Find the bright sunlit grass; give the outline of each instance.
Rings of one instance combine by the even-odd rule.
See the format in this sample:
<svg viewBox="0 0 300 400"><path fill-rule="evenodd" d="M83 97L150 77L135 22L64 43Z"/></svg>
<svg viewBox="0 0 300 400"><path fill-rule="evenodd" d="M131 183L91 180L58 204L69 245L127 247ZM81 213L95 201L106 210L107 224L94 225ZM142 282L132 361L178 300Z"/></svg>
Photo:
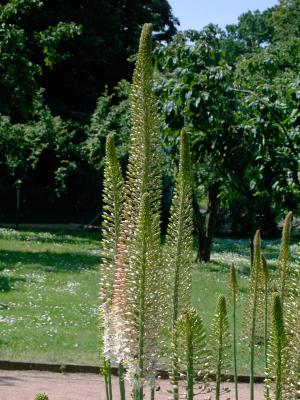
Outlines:
<svg viewBox="0 0 300 400"><path fill-rule="evenodd" d="M34 231L19 231L0 228L0 359L40 361L70 362L96 364L98 360L97 345L97 322L98 286L100 270L100 236L95 233L73 233ZM207 264L195 264L193 272L193 302L203 317L206 327L210 326L218 293L224 293L227 297L228 268L233 261L237 267L239 274L241 304L244 304L249 273L249 240L215 239L211 262ZM264 253L271 267L275 268L279 247L279 241L263 241ZM246 352L240 351L241 372L246 372ZM296 255L298 247L295 243L292 247L292 253ZM240 305L239 322L241 326L243 311ZM258 367L258 373L262 371L262 359Z"/></svg>

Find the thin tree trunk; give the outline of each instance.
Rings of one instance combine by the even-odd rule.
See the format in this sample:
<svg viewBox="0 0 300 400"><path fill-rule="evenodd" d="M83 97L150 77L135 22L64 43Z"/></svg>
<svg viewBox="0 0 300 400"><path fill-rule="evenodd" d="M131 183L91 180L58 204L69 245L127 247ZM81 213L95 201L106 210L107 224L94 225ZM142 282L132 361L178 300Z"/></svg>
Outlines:
<svg viewBox="0 0 300 400"><path fill-rule="evenodd" d="M196 261L201 262L201 254L202 246L204 239L204 229L203 231L204 223L204 219L202 215L201 214L200 209L195 191L196 190L193 190L192 199L192 203L194 214L194 226L197 238L197 252Z"/></svg>
<svg viewBox="0 0 300 400"><path fill-rule="evenodd" d="M219 202L218 198L219 190L219 183L214 183L209 187L208 192L208 205L205 219L204 230L204 234L202 246L201 251L201 261L206 262L210 261L212 242L216 226L219 208Z"/></svg>
<svg viewBox="0 0 300 400"><path fill-rule="evenodd" d="M253 265L253 261L254 251L253 240L255 233L258 228L257 226L256 215L256 200L251 193L248 198L248 202L249 206L248 210L249 214L250 230L249 244L250 246L251 268Z"/></svg>

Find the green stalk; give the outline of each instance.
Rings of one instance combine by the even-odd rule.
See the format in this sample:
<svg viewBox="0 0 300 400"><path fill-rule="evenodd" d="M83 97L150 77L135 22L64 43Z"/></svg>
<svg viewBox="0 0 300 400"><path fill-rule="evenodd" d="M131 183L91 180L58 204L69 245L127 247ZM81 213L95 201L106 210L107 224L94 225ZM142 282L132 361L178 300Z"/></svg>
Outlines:
<svg viewBox="0 0 300 400"><path fill-rule="evenodd" d="M221 391L221 377L223 368L226 368L227 362L227 350L229 350L231 339L229 333L229 326L227 314L226 304L226 300L223 294L218 297L215 314L213 322L212 333L212 352L214 360L216 373L216 394L215 399L218 400L220 399Z"/></svg>
<svg viewBox="0 0 300 400"><path fill-rule="evenodd" d="M108 378L107 372L104 370L106 369L105 364L106 361L104 361L103 372L104 379L105 385L106 396L106 400L110 400L109 393Z"/></svg>
<svg viewBox="0 0 300 400"><path fill-rule="evenodd" d="M193 353L193 333L191 329L188 334L187 341L187 400L193 400L194 395L193 390L194 373L193 358L194 354Z"/></svg>
<svg viewBox="0 0 300 400"><path fill-rule="evenodd" d="M232 263L230 270L230 287L232 296L233 310L233 351L234 371L235 393L235 399L238 400L238 382L237 361L237 344L236 323L236 302L238 286L237 282L236 271L235 267Z"/></svg>
<svg viewBox="0 0 300 400"><path fill-rule="evenodd" d="M178 400L179 398L179 392L178 388L179 378L178 357L177 355L178 351L177 341L173 334L173 342L174 348L172 356L172 376L173 396L173 400ZM173 332L174 330L176 328L173 328Z"/></svg>
<svg viewBox="0 0 300 400"><path fill-rule="evenodd" d="M150 393L150 400L155 400L155 388L154 383L152 386L151 384Z"/></svg>
<svg viewBox="0 0 300 400"><path fill-rule="evenodd" d="M143 386L141 382L144 376L144 358L145 350L144 346L145 332L145 320L146 316L145 311L146 282L147 256L149 249L148 250L149 234L149 228L151 231L150 208L150 197L148 193L144 193L142 197L139 221L139 242L141 258L139 268L140 268L139 287L139 295L138 318L138 374L137 379L138 385L135 395L137 400L143 400Z"/></svg>
<svg viewBox="0 0 300 400"><path fill-rule="evenodd" d="M132 396L133 400L140 400L140 397L139 388L134 388L132 392Z"/></svg>
<svg viewBox="0 0 300 400"><path fill-rule="evenodd" d="M123 201L123 180L120 166L117 159L113 135L109 134L106 140L106 153L104 173L103 205L103 216L102 233L103 237L102 246L102 260L100 286L99 296L100 298L99 323L101 350L103 354L103 367L106 395L107 400L112 400L111 366L109 356L107 356L108 351L104 347L103 336L107 333L105 329L104 322L111 311L111 302L113 294L113 285L115 270L114 259L117 249L117 243L120 231L120 218Z"/></svg>
<svg viewBox="0 0 300 400"><path fill-rule="evenodd" d="M174 333L176 323L178 319L179 287L180 273L181 265L180 261L181 261L180 257L182 249L181 246L183 242L182 238L183 236L184 213L183 204L183 199L180 199L179 218L179 223L180 221L178 232L178 239L176 249L176 255L175 276L173 298L173 312L172 325L173 325L172 329ZM178 400L179 398L178 384L179 382L178 359L177 342L178 341L174 340L173 363L173 369L172 373L173 383L173 400ZM182 197L185 194L180 193Z"/></svg>
<svg viewBox="0 0 300 400"><path fill-rule="evenodd" d="M222 369L223 349L223 314L225 299L223 295L220 295L218 301L216 311L216 322L218 326L217 329L217 333L218 353L217 358L216 379L216 400L220 400L220 396L221 374Z"/></svg>
<svg viewBox="0 0 300 400"><path fill-rule="evenodd" d="M113 396L112 395L112 385L111 374L111 370L110 361L108 361L108 384L109 392L110 400L112 400Z"/></svg>
<svg viewBox="0 0 300 400"><path fill-rule="evenodd" d="M236 324L236 293L233 298L233 343L234 363L234 372L235 392L235 399L238 400L238 382L237 363L237 351Z"/></svg>
<svg viewBox="0 0 300 400"><path fill-rule="evenodd" d="M216 373L216 400L218 400L220 399L220 395L221 377L221 369L222 355L223 339L221 331L220 330L219 336L219 340L218 357Z"/></svg>
<svg viewBox="0 0 300 400"><path fill-rule="evenodd" d="M103 365L103 372L105 385L106 397L107 400L112 400L112 389L111 376L111 372L110 361L105 359L104 358Z"/></svg>
<svg viewBox="0 0 300 400"><path fill-rule="evenodd" d="M178 362L178 358L177 353L178 355L177 346L177 341L173 339L174 347L174 349L172 357L172 368L173 366L172 373L173 395L173 400L178 400L179 398L178 384L179 380ZM174 295L174 301L173 306L174 304L173 313L173 333L174 331L176 322L178 317L177 318L178 312L177 313L178 305L178 272L176 271L175 274ZM178 269L176 265L176 270L177 270Z"/></svg>
<svg viewBox="0 0 300 400"><path fill-rule="evenodd" d="M120 400L125 400L125 388L124 373L124 369L123 364L121 361L119 364L119 370L118 368L119 374L119 386L120 396Z"/></svg>
<svg viewBox="0 0 300 400"><path fill-rule="evenodd" d="M264 346L265 366L266 371L268 367L268 303L269 275L267 263L265 258L262 254L262 266L264 281ZM268 399L269 397L269 390L267 387L266 391L266 395Z"/></svg>
<svg viewBox="0 0 300 400"><path fill-rule="evenodd" d="M186 400L193 400L194 394L194 380L195 370L198 369L203 372L206 368L202 364L203 360L207 359L206 337L202 321L196 310L192 307L189 307L177 320L174 332L174 338L176 341L176 348L178 352L178 360L180 360L180 368L186 372L187 380L187 391Z"/></svg>
<svg viewBox="0 0 300 400"><path fill-rule="evenodd" d="M282 364L283 352L285 345L285 333L283 315L282 303L279 295L275 295L273 301L272 318L273 316L272 329L273 349L273 353L276 358L276 373L275 396L275 400L282 400Z"/></svg>
<svg viewBox="0 0 300 400"><path fill-rule="evenodd" d="M260 243L260 232L261 231L257 230L255 235L253 245L254 243L254 253L252 271L252 284L253 296L251 328L250 339L250 400L254 400L254 376L255 354L255 339L256 325L257 311L258 289L258 282L260 267L261 260Z"/></svg>
<svg viewBox="0 0 300 400"><path fill-rule="evenodd" d="M143 245L144 249L142 257L141 269L140 292L140 301L139 310L140 314L139 319L139 350L138 354L139 360L138 365L139 363L140 376L138 377L143 378L144 358L144 343L145 321L145 286L146 264L146 257L145 250L147 245L145 241L145 237L144 235ZM143 400L143 386L141 386L138 391L139 395L139 400ZM149 197L147 197L149 203Z"/></svg>
<svg viewBox="0 0 300 400"><path fill-rule="evenodd" d="M175 327L181 310L190 305L191 273L190 263L192 248L192 235L191 190L191 166L189 145L187 132L182 129L181 136L179 169L176 181L174 197L173 197L167 241L168 254L166 256L172 278L171 285L173 286L172 301L172 323L171 323L173 339L172 372L173 396L173 400L179 400L178 384L179 380L177 339L174 336ZM171 246L172 253L169 252Z"/></svg>

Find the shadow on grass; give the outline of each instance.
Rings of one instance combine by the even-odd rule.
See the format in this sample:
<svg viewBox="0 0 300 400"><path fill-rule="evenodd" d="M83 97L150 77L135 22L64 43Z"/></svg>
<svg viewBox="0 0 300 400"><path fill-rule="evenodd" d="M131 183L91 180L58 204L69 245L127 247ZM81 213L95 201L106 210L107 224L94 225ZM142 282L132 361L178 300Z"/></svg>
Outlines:
<svg viewBox="0 0 300 400"><path fill-rule="evenodd" d="M224 261L220 261L212 258L209 263L206 264L207 269L212 272L217 272L228 273L228 263Z"/></svg>
<svg viewBox="0 0 300 400"><path fill-rule="evenodd" d="M34 269L38 268L42 269L46 272L65 272L85 270L98 269L100 264L101 259L99 255L88 254L84 252L80 253L71 252L55 253L49 251L35 252L25 251L27 252L10 250L0 251L0 262L6 268L14 270L17 263L24 265L31 265Z"/></svg>
<svg viewBox="0 0 300 400"><path fill-rule="evenodd" d="M4 276L0 275L0 292L8 292L12 290L15 282L24 282L27 280L24 278L17 278ZM0 305L0 309L2 309L1 304Z"/></svg>

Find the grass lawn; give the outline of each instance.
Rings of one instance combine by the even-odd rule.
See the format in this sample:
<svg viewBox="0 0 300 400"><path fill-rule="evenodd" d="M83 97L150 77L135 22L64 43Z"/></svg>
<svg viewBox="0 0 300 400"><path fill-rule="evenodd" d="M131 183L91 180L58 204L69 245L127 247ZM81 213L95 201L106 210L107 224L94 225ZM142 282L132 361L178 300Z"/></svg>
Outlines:
<svg viewBox="0 0 300 400"><path fill-rule="evenodd" d="M97 364L97 319L98 289L100 258L100 247L99 234L87 233L28 230L18 231L7 229L0 229L0 359L88 363ZM205 324L209 327L214 311L215 303L219 293L227 294L228 267L233 261L238 268L240 275L240 305L244 303L249 272L249 249L247 240L215 239L211 262L205 265L195 264L193 274L193 302L203 317ZM271 267L275 268L279 247L279 241L263 241L264 253ZM246 373L246 353L240 350L241 371ZM292 249L293 257L300 248L293 244ZM262 371L262 360L260 360L257 373ZM241 322L242 311L240 306L239 314Z"/></svg>

